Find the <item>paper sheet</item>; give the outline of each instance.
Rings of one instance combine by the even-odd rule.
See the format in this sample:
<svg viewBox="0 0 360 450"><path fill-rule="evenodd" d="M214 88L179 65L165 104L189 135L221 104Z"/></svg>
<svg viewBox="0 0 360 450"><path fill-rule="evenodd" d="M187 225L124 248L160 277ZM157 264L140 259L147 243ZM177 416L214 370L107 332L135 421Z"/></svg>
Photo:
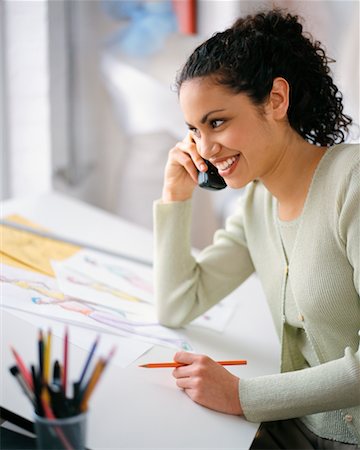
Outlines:
<svg viewBox="0 0 360 450"><path fill-rule="evenodd" d="M117 305L126 308L127 313L135 312L150 320L156 320L153 308L146 308L144 303L153 304L153 292L152 269L148 267L123 259L84 249L62 242L55 241L3 226L0 226L0 231L2 235L2 253L0 253L2 263L29 270L34 270L51 276L55 275L50 260L62 261L66 270L72 273L62 276L58 275L61 291L71 296L82 298L100 305L112 306L117 298ZM225 299L198 318L193 321L191 326L199 326L219 332L223 331L232 315L235 307L234 302L229 302ZM41 228L20 216L14 215L6 219L29 226Z"/></svg>
<svg viewBox="0 0 360 450"><path fill-rule="evenodd" d="M82 299L65 296L59 289L55 280L47 276L26 271L3 264L0 278L2 294L0 306L11 309L29 312L44 317L52 318L67 323L81 325L86 328L123 336L129 337L129 351L131 351L131 339L168 346L179 349L192 350L191 345L181 333L161 326L156 322L133 320L127 317L126 311L120 308L116 309L92 304Z"/></svg>
<svg viewBox="0 0 360 450"><path fill-rule="evenodd" d="M68 295L82 298L100 305L106 305L112 307L119 305L129 313L137 314L145 319L156 320L152 285L152 269L123 259L101 254L86 249L82 249L68 259L58 262L53 262L53 267L61 290ZM219 332L223 331L234 312L236 305L233 298L226 298L192 322L190 326L198 326Z"/></svg>
<svg viewBox="0 0 360 450"><path fill-rule="evenodd" d="M80 248L65 242L61 242L37 236L27 232L18 230L2 225L0 225L0 231L2 240L1 245L1 251L6 255L44 274L55 276L49 260L62 260L68 258L79 250ZM40 229L42 228L38 226L18 215L14 215L6 217L7 220Z"/></svg>
<svg viewBox="0 0 360 450"><path fill-rule="evenodd" d="M136 298L129 295L124 292L106 285L102 282L91 279L79 272L69 268L65 263L52 261L52 265L60 290L68 296L85 300L95 305L106 306L115 310L121 310L125 312L127 316L135 319L147 319L151 321L156 321L156 317L154 307L147 302L140 301Z"/></svg>
<svg viewBox="0 0 360 450"><path fill-rule="evenodd" d="M230 296L229 296L214 306L206 312L191 322L190 326L197 326L219 332L223 332L225 329L230 319L233 317L235 309L237 306L237 300Z"/></svg>
<svg viewBox="0 0 360 450"><path fill-rule="evenodd" d="M21 262L16 260L5 254L0 251L0 264L6 264L10 266L15 267L34 272L39 272L37 270Z"/></svg>
<svg viewBox="0 0 360 450"><path fill-rule="evenodd" d="M92 280L108 287L113 288L120 292L125 293L134 300L139 300L145 302L153 303L153 282L152 269L148 267L123 259L114 257L85 249L83 249L64 261L63 265L75 272L83 275Z"/></svg>

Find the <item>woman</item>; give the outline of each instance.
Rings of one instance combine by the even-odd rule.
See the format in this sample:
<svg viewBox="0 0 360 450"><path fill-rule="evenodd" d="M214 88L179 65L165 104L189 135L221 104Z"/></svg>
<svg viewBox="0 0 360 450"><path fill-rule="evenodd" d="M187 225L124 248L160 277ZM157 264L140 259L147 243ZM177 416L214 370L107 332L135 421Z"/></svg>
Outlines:
<svg viewBox="0 0 360 450"><path fill-rule="evenodd" d="M225 413L243 415L248 421L265 422L252 448L356 448L360 441L360 375L358 331L360 327L359 220L360 191L359 164L359 146L342 144L352 120L343 114L342 97L329 74L328 60L320 43L304 35L297 17L276 10L239 19L231 28L212 37L194 51L179 74L177 82L180 103L189 131L188 136L170 151L165 171L162 200L155 203L155 284L158 315L162 324L175 328L188 323L226 296L255 271L263 286L281 343L281 373L252 379L239 379L206 356L180 352L175 355L175 361L188 364L173 371L177 385L199 404ZM196 258L191 255L189 237L192 193L197 184L198 171L207 171L205 159L213 163L229 186L236 189L247 186L236 213L227 220L225 229L216 232L213 243Z"/></svg>

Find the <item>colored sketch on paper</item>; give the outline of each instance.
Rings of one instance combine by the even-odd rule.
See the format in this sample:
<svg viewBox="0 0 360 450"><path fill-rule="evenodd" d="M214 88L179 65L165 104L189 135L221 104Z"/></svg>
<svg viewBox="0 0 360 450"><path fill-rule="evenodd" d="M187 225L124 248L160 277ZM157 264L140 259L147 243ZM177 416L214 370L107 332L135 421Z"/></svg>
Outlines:
<svg viewBox="0 0 360 450"><path fill-rule="evenodd" d="M1 306L12 308L69 322L106 332L118 334L147 342L188 350L193 348L181 334L160 325L156 322L145 320L135 320L129 316L126 310L120 307L116 308L96 304L85 300L64 295L59 289L55 280L49 277L40 274L36 274L12 267L3 264L0 281L2 291Z"/></svg>
<svg viewBox="0 0 360 450"><path fill-rule="evenodd" d="M83 249L70 258L61 262L53 263L53 268L62 291L69 295L86 299L101 304L105 303L114 306L115 296L125 299L124 294L128 294L133 303L142 303L142 305L133 305L133 309L152 317L152 320L156 320L154 307L149 307L154 304L154 298L152 290L152 269L142 265L119 258L109 256ZM219 332L223 331L233 314L236 307L236 303L233 298L226 298L193 321L191 325L198 326ZM88 281L81 282L81 277ZM147 309L145 302L150 303Z"/></svg>
<svg viewBox="0 0 360 450"><path fill-rule="evenodd" d="M101 282L92 279L85 275L67 267L66 263L56 262L52 261L52 266L55 273L60 290L68 296L82 299L97 305L104 306L118 310L125 311L128 317L137 320L141 320L156 321L156 317L154 307L149 303L141 301L137 298L115 288L108 286Z"/></svg>
<svg viewBox="0 0 360 450"><path fill-rule="evenodd" d="M88 278L98 282L106 286L114 288L133 297L138 300L146 302L153 303L153 286L152 271L149 267L123 259L109 256L93 251L84 249L62 262L69 269L73 270L75 273L82 274Z"/></svg>

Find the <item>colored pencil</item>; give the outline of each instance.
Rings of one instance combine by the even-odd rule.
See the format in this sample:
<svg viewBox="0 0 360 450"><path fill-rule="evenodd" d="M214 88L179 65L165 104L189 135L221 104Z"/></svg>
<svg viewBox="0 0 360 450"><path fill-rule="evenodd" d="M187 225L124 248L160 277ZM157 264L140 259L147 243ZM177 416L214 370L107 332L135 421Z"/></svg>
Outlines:
<svg viewBox="0 0 360 450"><path fill-rule="evenodd" d="M43 371L43 375L41 379L43 384L48 386L51 382L50 377L51 353L52 333L50 329L49 328L47 335L47 339L45 344L44 342L44 356ZM49 403L50 399L49 394L47 389L45 389L44 394L43 394L46 399L47 403Z"/></svg>
<svg viewBox="0 0 360 450"><path fill-rule="evenodd" d="M50 384L50 370L51 352L51 348L52 334L50 329L49 328L48 332L44 355L44 368L43 379L45 383Z"/></svg>
<svg viewBox="0 0 360 450"><path fill-rule="evenodd" d="M114 355L116 351L117 347L115 346L114 346L109 353L109 354L105 361L105 366L107 365Z"/></svg>
<svg viewBox="0 0 360 450"><path fill-rule="evenodd" d="M84 412L87 408L87 404L88 400L94 389L102 373L105 366L105 360L102 358L100 358L96 365L84 391L82 397L80 405L80 410Z"/></svg>
<svg viewBox="0 0 360 450"><path fill-rule="evenodd" d="M43 377L44 363L44 339L42 330L40 328L39 332L38 343L39 362L40 377L42 378Z"/></svg>
<svg viewBox="0 0 360 450"><path fill-rule="evenodd" d="M63 368L62 387L65 397L66 395L67 383L68 363L68 328L66 327L64 342L64 355Z"/></svg>
<svg viewBox="0 0 360 450"><path fill-rule="evenodd" d="M79 387L82 383L93 356L96 348L98 344L100 337L99 335L98 335L93 344L86 361L83 368L79 381L78 380L79 385Z"/></svg>
<svg viewBox="0 0 360 450"><path fill-rule="evenodd" d="M115 353L116 347L112 348L107 357L101 357L88 377L89 368L100 338L99 334L92 345L82 370L80 380L74 383L73 398L67 397L69 345L69 333L67 327L65 331L63 351L63 367L57 359L54 363L52 374L50 374L51 364L52 332L49 327L46 337L43 331L39 330L37 342L38 360L39 366L37 370L33 364L29 371L22 359L12 346L10 348L17 362L9 370L33 405L37 415L50 419L70 417L88 409L88 402L104 370ZM55 425L53 430L58 436L64 449L73 450L72 445L60 427Z"/></svg>
<svg viewBox="0 0 360 450"><path fill-rule="evenodd" d="M45 388L43 388L43 391L41 395L41 402L46 418L52 420L56 419L56 418L47 400L47 396L45 394ZM69 442L63 431L60 426L55 426L54 428L60 440L64 446L64 449L69 450L74 450L72 446Z"/></svg>
<svg viewBox="0 0 360 450"><path fill-rule="evenodd" d="M80 404L80 411L86 411L88 401L104 370L113 356L116 350L116 347L113 347L106 359L100 357L96 365L88 383L86 387L83 392Z"/></svg>
<svg viewBox="0 0 360 450"><path fill-rule="evenodd" d="M37 374L36 370L34 365L31 365L31 371L34 388L34 393L36 402L35 409L35 413L39 415L39 416L43 416L44 412L42 407L40 395L41 393L42 375L41 373Z"/></svg>
<svg viewBox="0 0 360 450"><path fill-rule="evenodd" d="M33 389L33 383L31 375L20 356L15 350L15 349L11 347L11 349L17 363L17 365L21 374L21 375L28 386L32 391Z"/></svg>
<svg viewBox="0 0 360 450"><path fill-rule="evenodd" d="M139 367L148 368L174 368L186 366L187 364L175 362L166 362L162 363L149 363L141 365L139 365ZM248 361L244 360L229 360L225 361L217 361L217 363L223 366L238 365L246 365Z"/></svg>

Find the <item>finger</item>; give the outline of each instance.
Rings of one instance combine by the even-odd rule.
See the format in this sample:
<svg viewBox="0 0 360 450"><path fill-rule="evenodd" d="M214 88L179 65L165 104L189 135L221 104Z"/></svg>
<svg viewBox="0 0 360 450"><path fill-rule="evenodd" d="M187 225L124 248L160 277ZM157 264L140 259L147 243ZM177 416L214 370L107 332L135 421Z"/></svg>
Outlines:
<svg viewBox="0 0 360 450"><path fill-rule="evenodd" d="M174 361L177 362L185 364L192 364L199 356L199 355L194 353L183 351L179 351L175 353L174 357Z"/></svg>
<svg viewBox="0 0 360 450"><path fill-rule="evenodd" d="M197 183L198 179L198 172L196 167L190 155L184 152L180 152L177 156L177 158L178 162L182 165L189 174L195 183Z"/></svg>
<svg viewBox="0 0 360 450"><path fill-rule="evenodd" d="M176 380L176 384L179 388L186 389L191 389L191 379L189 378L181 378Z"/></svg>
<svg viewBox="0 0 360 450"><path fill-rule="evenodd" d="M173 377L177 379L180 378L190 377L193 373L193 367L191 363L190 365L186 365L181 367L175 368L172 373Z"/></svg>
<svg viewBox="0 0 360 450"><path fill-rule="evenodd" d="M188 131L184 138L181 142L189 144L194 144L195 142L195 140L193 132L189 131Z"/></svg>
<svg viewBox="0 0 360 450"><path fill-rule="evenodd" d="M188 144L192 144L195 145L196 153L192 155L198 169L198 170L203 171L207 171L208 167L204 161L204 160L200 155L197 149L197 145L193 135L190 131L182 142L184 142ZM193 148L195 147L190 147Z"/></svg>
<svg viewBox="0 0 360 450"><path fill-rule="evenodd" d="M195 143L194 139L193 134L189 131L186 135L182 142L189 143Z"/></svg>
<svg viewBox="0 0 360 450"><path fill-rule="evenodd" d="M183 142L179 142L174 146L177 148L189 154L191 154L194 152L196 152L196 146L194 142L189 143Z"/></svg>
<svg viewBox="0 0 360 450"><path fill-rule="evenodd" d="M176 144L177 149L178 148L182 151L188 153L191 157L192 160L199 171L205 171L207 170L207 166L203 159L200 155L197 150L196 144L195 144L193 140L191 143L185 142L180 142Z"/></svg>

